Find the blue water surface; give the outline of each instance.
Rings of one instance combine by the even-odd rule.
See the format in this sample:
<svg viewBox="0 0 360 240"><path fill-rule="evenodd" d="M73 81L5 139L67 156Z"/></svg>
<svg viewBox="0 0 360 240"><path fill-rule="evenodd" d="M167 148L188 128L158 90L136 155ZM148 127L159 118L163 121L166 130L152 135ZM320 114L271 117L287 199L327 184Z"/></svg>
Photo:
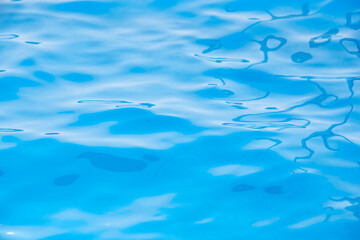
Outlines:
<svg viewBox="0 0 360 240"><path fill-rule="evenodd" d="M0 240L128 240L132 239L185 240L360 240L360 0L271 0L2 0L0 7Z"/></svg>

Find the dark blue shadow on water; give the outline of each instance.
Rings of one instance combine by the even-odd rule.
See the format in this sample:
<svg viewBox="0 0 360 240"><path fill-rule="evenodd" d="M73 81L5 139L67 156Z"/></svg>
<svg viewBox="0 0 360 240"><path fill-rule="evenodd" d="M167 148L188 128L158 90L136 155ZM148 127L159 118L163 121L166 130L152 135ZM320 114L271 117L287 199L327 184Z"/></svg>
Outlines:
<svg viewBox="0 0 360 240"><path fill-rule="evenodd" d="M78 120L69 126L90 126L106 122L115 122L117 123L109 127L110 132L114 134L145 134L163 132L179 132L184 134L188 134L200 132L203 128L192 125L190 121L182 118L172 116L160 115L155 114L147 110L136 108L122 108L120 109L110 110L102 112L84 114L80 115Z"/></svg>

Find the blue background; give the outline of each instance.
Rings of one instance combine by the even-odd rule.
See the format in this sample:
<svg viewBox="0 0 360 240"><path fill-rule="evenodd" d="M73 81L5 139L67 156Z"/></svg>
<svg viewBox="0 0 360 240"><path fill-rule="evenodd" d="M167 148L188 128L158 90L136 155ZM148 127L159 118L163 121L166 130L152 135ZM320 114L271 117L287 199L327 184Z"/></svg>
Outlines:
<svg viewBox="0 0 360 240"><path fill-rule="evenodd" d="M0 5L0 240L95 240L162 239L289 240L356 240L360 239L360 94L360 2L355 0L271 1L184 0L102 1L3 0Z"/></svg>

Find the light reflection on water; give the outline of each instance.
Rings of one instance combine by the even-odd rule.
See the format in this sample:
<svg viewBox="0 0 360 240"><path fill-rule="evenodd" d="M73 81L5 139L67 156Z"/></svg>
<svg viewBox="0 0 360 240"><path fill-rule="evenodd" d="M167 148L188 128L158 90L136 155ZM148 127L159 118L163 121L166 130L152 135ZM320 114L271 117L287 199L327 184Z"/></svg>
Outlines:
<svg viewBox="0 0 360 240"><path fill-rule="evenodd" d="M7 0L0 3L0 50L2 57L0 68L0 186L0 239L32 240L89 239L325 239L344 240L359 239L360 199L360 148L359 109L360 5L358 1L316 0L307 2L202 0L88 1Z"/></svg>

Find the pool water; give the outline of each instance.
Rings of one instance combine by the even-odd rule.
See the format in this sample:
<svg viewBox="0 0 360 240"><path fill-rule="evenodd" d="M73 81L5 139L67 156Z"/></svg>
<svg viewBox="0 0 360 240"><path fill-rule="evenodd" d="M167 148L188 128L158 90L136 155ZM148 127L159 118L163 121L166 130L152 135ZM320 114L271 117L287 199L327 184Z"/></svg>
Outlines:
<svg viewBox="0 0 360 240"><path fill-rule="evenodd" d="M360 240L360 0L312 0L308 1L262 0L52 0L2 0L0 8L0 240L121 240L138 239L173 240L319 240Z"/></svg>

